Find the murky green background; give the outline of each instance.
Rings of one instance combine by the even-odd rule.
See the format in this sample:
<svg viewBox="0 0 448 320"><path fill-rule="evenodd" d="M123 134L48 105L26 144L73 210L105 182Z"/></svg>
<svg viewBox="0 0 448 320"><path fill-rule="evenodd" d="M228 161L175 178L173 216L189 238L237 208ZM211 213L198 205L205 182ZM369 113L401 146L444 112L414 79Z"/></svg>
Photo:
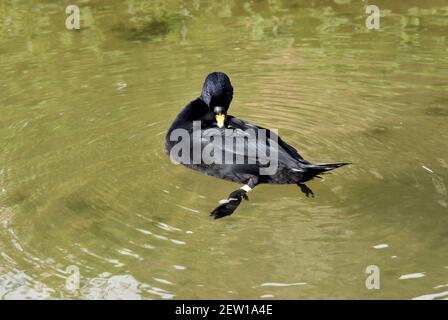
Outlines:
<svg viewBox="0 0 448 320"><path fill-rule="evenodd" d="M381 30L366 30L365 1L351 0L317 1L174 1L102 0L57 1L1 0L0 9L0 298L142 298L146 299L263 298L286 299L333 298L448 298L448 3L444 0L375 1L382 11ZM164 135L173 118L187 102L198 96L205 76L216 69L230 74L236 93L230 113L266 127L279 129L281 136L312 162L351 161L355 164L310 184L317 196L309 200L294 186L259 186L231 217L215 221L207 217L212 208L238 186L172 164L163 151ZM78 3L81 10L81 31L70 31L65 28L65 6ZM75 293L65 287L66 267L78 265L81 275L80 289ZM380 270L380 290L366 290L367 266L376 265Z"/></svg>

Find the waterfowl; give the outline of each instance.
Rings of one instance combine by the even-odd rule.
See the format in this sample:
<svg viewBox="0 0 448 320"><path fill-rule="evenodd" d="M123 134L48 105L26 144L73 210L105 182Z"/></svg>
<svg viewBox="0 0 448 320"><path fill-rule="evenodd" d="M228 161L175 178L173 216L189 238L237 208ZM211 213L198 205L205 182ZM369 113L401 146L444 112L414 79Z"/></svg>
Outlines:
<svg viewBox="0 0 448 320"><path fill-rule="evenodd" d="M247 193L259 184L296 184L307 197L315 195L304 183L323 173L348 164L343 162L320 164L313 164L303 158L296 149L286 143L272 131L252 124L227 113L233 97L233 88L229 78L224 72L213 72L206 77L200 97L188 103L175 119L167 133L165 141L165 151L170 157L173 162L180 163L190 168L215 177L242 184L242 187L232 192L211 214L215 219L230 215L234 212L244 198L248 200Z"/></svg>

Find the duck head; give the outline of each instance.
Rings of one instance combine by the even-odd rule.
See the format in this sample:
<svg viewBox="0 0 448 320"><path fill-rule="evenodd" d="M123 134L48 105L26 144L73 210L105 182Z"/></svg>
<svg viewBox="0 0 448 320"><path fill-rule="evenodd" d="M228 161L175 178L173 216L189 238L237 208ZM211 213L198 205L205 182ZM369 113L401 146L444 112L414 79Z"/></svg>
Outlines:
<svg viewBox="0 0 448 320"><path fill-rule="evenodd" d="M229 107L233 97L233 88L230 81L229 77L225 73L219 72L213 72L206 77L202 91L201 98L207 105L209 109L209 111L214 113L214 116L217 123L218 127L222 128L224 125L225 118Z"/></svg>

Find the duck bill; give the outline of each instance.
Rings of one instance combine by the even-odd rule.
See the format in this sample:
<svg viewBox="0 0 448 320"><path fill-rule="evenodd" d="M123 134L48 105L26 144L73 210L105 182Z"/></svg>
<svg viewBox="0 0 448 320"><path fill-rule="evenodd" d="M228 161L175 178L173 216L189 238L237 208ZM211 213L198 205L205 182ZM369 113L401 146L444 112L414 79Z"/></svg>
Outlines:
<svg viewBox="0 0 448 320"><path fill-rule="evenodd" d="M218 114L216 115L215 116L215 117L217 124L218 127L221 128L224 126L225 116L224 114Z"/></svg>

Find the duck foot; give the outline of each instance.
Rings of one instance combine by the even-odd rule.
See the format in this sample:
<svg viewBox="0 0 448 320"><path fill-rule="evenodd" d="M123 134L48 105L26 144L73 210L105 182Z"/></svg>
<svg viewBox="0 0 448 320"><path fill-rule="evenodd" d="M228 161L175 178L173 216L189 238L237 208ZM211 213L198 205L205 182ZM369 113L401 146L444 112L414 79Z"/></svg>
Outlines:
<svg viewBox="0 0 448 320"><path fill-rule="evenodd" d="M243 199L248 200L249 200L248 196L246 191L242 189L238 189L230 194L228 198L220 201L221 205L214 209L210 214L214 219L218 219L227 216L231 215L238 207Z"/></svg>
<svg viewBox="0 0 448 320"><path fill-rule="evenodd" d="M297 183L298 186L301 190L306 196L306 197L310 197L310 195L313 199L315 196L313 192L309 187L302 183Z"/></svg>

